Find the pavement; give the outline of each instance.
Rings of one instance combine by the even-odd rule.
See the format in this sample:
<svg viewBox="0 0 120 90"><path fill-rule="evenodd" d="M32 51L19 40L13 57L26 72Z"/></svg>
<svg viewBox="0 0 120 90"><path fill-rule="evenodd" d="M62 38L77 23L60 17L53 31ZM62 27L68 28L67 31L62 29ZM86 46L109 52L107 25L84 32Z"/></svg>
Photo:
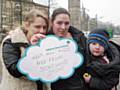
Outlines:
<svg viewBox="0 0 120 90"><path fill-rule="evenodd" d="M120 37L115 37L111 39L111 40L119 45L120 45Z"/></svg>

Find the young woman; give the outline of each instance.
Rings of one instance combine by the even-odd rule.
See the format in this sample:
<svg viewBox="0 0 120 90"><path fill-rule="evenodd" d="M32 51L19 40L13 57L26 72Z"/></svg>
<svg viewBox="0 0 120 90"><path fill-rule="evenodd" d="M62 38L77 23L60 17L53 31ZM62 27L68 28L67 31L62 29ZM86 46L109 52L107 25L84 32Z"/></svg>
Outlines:
<svg viewBox="0 0 120 90"><path fill-rule="evenodd" d="M51 18L51 29L49 33L47 34L52 34L57 36L61 38L72 38L77 44L79 49L79 53L80 51L84 56L84 52L86 43L86 38L82 32L71 26L70 25L70 15L68 11L66 9L62 8L58 8L54 10ZM84 81L82 76L85 70L84 65L85 67L85 59L83 65L75 70L75 72L70 78L66 79L61 79L57 81L56 82L51 84L51 89L54 90L86 90L85 87Z"/></svg>
<svg viewBox="0 0 120 90"><path fill-rule="evenodd" d="M16 67L17 67L18 60L22 57L21 56L24 52L25 48L32 44L33 45L37 43L39 39L44 38L46 33L47 33L48 25L48 20L47 18L48 16L44 14L44 12L37 10L32 10L26 15L23 26L21 27L16 28L15 30L10 32L8 36L3 40L2 45L2 56L3 60L2 62L3 66L2 70L3 68L2 74L3 72L2 81L0 85L1 90L3 89L4 90L37 90L37 88L36 83L29 80L22 74L20 73ZM39 90L41 90L43 85L39 84L38 85Z"/></svg>
<svg viewBox="0 0 120 90"><path fill-rule="evenodd" d="M87 44L87 73L83 76L85 81L88 88L88 90L115 90L116 88L117 83L118 85L119 79L120 63L120 53L115 45L110 42L109 39L109 33L105 30L107 29L105 29L99 28L101 29L96 29L91 32L88 37Z"/></svg>

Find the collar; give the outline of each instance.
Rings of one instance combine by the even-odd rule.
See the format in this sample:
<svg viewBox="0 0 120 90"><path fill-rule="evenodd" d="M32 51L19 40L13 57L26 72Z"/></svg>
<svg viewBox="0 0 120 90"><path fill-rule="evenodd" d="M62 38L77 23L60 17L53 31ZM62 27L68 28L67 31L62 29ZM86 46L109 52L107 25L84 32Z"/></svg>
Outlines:
<svg viewBox="0 0 120 90"><path fill-rule="evenodd" d="M14 31L10 31L9 34L11 38L11 42L14 43L29 43L29 41L28 41L26 36L25 35L23 31L19 26L18 29L17 27Z"/></svg>

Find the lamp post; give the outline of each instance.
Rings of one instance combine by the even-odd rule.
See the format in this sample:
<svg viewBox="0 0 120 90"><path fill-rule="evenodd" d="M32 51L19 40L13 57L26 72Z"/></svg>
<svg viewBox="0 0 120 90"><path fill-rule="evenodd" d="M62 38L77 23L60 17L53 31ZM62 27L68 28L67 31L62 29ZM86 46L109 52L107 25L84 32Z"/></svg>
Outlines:
<svg viewBox="0 0 120 90"><path fill-rule="evenodd" d="M50 7L51 9L50 4L50 0L48 0L48 20L50 16Z"/></svg>

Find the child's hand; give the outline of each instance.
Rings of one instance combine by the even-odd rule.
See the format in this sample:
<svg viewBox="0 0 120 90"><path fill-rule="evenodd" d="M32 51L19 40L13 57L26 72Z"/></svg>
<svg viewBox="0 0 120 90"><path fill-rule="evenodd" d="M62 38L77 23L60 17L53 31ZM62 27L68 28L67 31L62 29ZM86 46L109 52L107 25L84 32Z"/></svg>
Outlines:
<svg viewBox="0 0 120 90"><path fill-rule="evenodd" d="M91 78L91 75L87 73L86 72L83 76L84 79L86 83L89 83Z"/></svg>
<svg viewBox="0 0 120 90"><path fill-rule="evenodd" d="M108 60L107 56L103 56L103 58L106 62L108 65L110 63L109 58Z"/></svg>
<svg viewBox="0 0 120 90"><path fill-rule="evenodd" d="M37 44L39 40L46 37L45 35L41 34L36 34L32 36L30 40L30 43L33 45Z"/></svg>

